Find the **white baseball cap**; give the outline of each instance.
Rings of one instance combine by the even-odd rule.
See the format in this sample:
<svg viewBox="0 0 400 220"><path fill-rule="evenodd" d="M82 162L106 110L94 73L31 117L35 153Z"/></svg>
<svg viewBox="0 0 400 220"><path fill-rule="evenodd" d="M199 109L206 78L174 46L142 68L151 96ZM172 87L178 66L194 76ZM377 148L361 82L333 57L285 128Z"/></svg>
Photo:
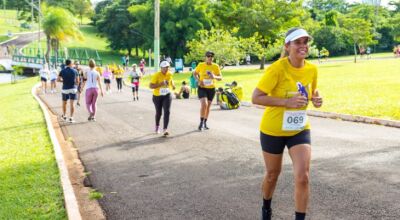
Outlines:
<svg viewBox="0 0 400 220"><path fill-rule="evenodd" d="M285 40L285 44L290 43L288 42L294 41L302 37L309 37L307 38L312 39L312 37L308 34L306 30L300 28L296 30L291 33L287 36L286 36Z"/></svg>
<svg viewBox="0 0 400 220"><path fill-rule="evenodd" d="M165 67L169 67L170 65L171 64L167 61L163 61L160 63L160 67L162 68Z"/></svg>

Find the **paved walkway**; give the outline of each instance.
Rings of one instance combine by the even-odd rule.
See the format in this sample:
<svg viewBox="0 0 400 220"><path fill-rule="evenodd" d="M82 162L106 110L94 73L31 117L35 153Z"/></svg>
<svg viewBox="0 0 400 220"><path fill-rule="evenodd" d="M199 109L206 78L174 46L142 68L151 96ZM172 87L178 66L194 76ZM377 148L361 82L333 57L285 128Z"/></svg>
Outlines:
<svg viewBox="0 0 400 220"><path fill-rule="evenodd" d="M125 87L123 93L106 94L104 98L99 98L97 122L87 122L87 114L84 105L76 109L76 124L61 123L67 137L71 137L78 148L82 161L90 175L90 179L94 187L104 194L104 198L99 201L109 219L258 219L261 202L260 186L264 170L260 147L258 126L262 113L261 109L246 107L231 111L222 111L213 105L209 122L210 130L202 132L196 130L199 119L199 100L173 100L170 127L171 137L163 138L153 133L154 125L154 110L150 91L141 91L140 102L132 102L129 88ZM311 182L312 194L309 215L312 219L397 219L400 214L400 174L397 170L400 166L400 129L311 117L313 146ZM275 219L290 219L294 211L292 166L286 153L282 172L273 201ZM61 94L46 94L41 96L53 112L61 114Z"/></svg>

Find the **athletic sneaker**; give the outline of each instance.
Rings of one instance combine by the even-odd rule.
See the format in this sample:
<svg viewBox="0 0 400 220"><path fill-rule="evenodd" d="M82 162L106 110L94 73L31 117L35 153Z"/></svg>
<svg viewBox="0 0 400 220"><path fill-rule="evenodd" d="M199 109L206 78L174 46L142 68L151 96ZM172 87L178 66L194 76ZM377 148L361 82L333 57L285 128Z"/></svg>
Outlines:
<svg viewBox="0 0 400 220"><path fill-rule="evenodd" d="M73 118L74 117L70 117L68 121L70 123L74 123L75 122Z"/></svg>
<svg viewBox="0 0 400 220"><path fill-rule="evenodd" d="M204 122L204 124L203 128L206 130L209 130L209 128Z"/></svg>
<svg viewBox="0 0 400 220"><path fill-rule="evenodd" d="M68 118L64 115L61 116L61 117L63 121L66 121L67 119Z"/></svg>
<svg viewBox="0 0 400 220"><path fill-rule="evenodd" d="M136 101L135 97L133 97L133 101Z"/></svg>
<svg viewBox="0 0 400 220"><path fill-rule="evenodd" d="M264 220L271 220L272 216L272 209L267 209L269 210L262 208L262 215L261 219Z"/></svg>
<svg viewBox="0 0 400 220"><path fill-rule="evenodd" d="M156 134L160 134L161 132L161 130L159 126L156 126L155 128L155 132Z"/></svg>
<svg viewBox="0 0 400 220"><path fill-rule="evenodd" d="M198 130L201 131L204 129L203 126L203 124L201 122L199 126L198 125Z"/></svg>
<svg viewBox="0 0 400 220"><path fill-rule="evenodd" d="M169 135L169 131L168 133L167 129L164 129L163 136L165 137Z"/></svg>
<svg viewBox="0 0 400 220"><path fill-rule="evenodd" d="M93 122L96 122L96 119L93 115L91 119Z"/></svg>
<svg viewBox="0 0 400 220"><path fill-rule="evenodd" d="M136 97L137 101L139 101L139 97Z"/></svg>

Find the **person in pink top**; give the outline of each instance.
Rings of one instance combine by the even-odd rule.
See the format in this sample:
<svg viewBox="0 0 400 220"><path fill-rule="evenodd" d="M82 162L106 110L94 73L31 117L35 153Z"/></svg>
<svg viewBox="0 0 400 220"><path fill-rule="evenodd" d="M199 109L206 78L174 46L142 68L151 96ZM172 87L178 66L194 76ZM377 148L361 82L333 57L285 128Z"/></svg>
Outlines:
<svg viewBox="0 0 400 220"><path fill-rule="evenodd" d="M106 87L106 92L110 92L111 94L111 87L110 85L112 77L112 73L107 65L104 71L103 71L104 83Z"/></svg>
<svg viewBox="0 0 400 220"><path fill-rule="evenodd" d="M85 83L86 89L86 103L87 109L89 113L88 121L95 121L96 109L96 104L98 96L99 88L101 96L103 96L103 93L101 84L100 79L100 75L95 69L96 65L94 60L90 58L89 63L90 70L86 72L85 76L86 80L86 85Z"/></svg>
<svg viewBox="0 0 400 220"><path fill-rule="evenodd" d="M145 69L144 71L145 65L146 63L144 59L142 58L139 64L140 70L143 76L145 73Z"/></svg>

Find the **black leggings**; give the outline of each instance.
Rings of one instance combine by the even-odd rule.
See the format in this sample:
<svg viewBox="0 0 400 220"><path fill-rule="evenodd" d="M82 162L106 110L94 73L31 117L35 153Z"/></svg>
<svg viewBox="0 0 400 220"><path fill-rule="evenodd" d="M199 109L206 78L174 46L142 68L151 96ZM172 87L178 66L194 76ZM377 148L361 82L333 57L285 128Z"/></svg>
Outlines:
<svg viewBox="0 0 400 220"><path fill-rule="evenodd" d="M118 90L122 89L122 78L116 78L117 84L117 86Z"/></svg>
<svg viewBox="0 0 400 220"><path fill-rule="evenodd" d="M158 126L160 125L160 121L162 114L162 108L164 112L163 122L164 120L163 128L166 129L167 129L169 121L170 111L171 104L172 100L172 98L171 94L166 94L168 95L160 96L154 96L153 94L153 102L155 106L156 112L155 118L156 126Z"/></svg>

